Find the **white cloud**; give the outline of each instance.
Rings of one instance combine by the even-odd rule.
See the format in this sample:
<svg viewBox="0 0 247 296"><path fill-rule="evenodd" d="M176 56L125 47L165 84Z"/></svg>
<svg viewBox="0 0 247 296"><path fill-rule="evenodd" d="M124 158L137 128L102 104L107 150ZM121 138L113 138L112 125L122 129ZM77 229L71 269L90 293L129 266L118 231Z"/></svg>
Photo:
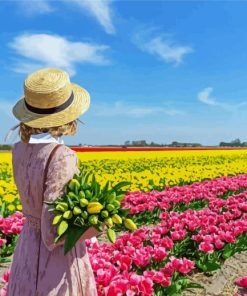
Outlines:
<svg viewBox="0 0 247 296"><path fill-rule="evenodd" d="M84 9L87 11L96 18L98 22L102 25L106 32L110 34L114 34L115 33L115 29L112 22L112 16L111 1L109 0L70 0L70 4L72 1L84 10Z"/></svg>
<svg viewBox="0 0 247 296"><path fill-rule="evenodd" d="M64 0L60 0L66 4L70 4L68 5L74 4L77 8L79 7L81 11L85 11L94 17L104 29L107 33L111 34L115 34L115 29L112 20L113 12L111 6L111 0L69 0L71 1ZM49 13L54 11L55 4L52 4L57 2L53 0L32 0L28 1L24 0L19 0L18 3L22 8L23 13L30 15Z"/></svg>
<svg viewBox="0 0 247 296"><path fill-rule="evenodd" d="M17 5L21 6L23 12L28 15L31 16L35 14L40 14L49 13L54 11L54 8L50 5L49 0L35 0L27 1L21 0L16 2L19 4Z"/></svg>
<svg viewBox="0 0 247 296"><path fill-rule="evenodd" d="M174 41L166 34L162 34L156 33L154 28L143 29L142 27L134 36L133 40L136 45L142 50L157 57L163 61L167 63L173 63L177 65L181 64L185 56L186 55L193 52L193 48L189 46L183 45L179 45Z"/></svg>
<svg viewBox="0 0 247 296"><path fill-rule="evenodd" d="M61 36L45 34L25 34L16 37L10 44L10 47L25 60L21 60L13 67L16 72L28 73L32 70L42 67L57 67L65 69L72 75L76 73L76 69L75 67L76 63L89 63L97 65L103 65L109 63L109 62L104 55L105 51L109 48L108 46L95 44L84 42L72 42Z"/></svg>
<svg viewBox="0 0 247 296"><path fill-rule="evenodd" d="M185 55L192 52L192 48L187 46L176 45L173 41L165 40L161 37L156 37L149 41L144 47L149 53L159 56L160 58L166 62L173 62L177 65L181 63Z"/></svg>
<svg viewBox="0 0 247 296"><path fill-rule="evenodd" d="M165 114L169 116L183 115L186 114L182 111L170 108L170 109L162 107L150 106L152 107L146 106L138 106L129 104L122 101L117 101L112 104L98 104L94 106L93 107L93 111L92 111L95 116L118 116L137 117L135 118L143 117L151 115L159 114Z"/></svg>
<svg viewBox="0 0 247 296"><path fill-rule="evenodd" d="M215 99L210 96L213 90L213 88L212 87L208 87L204 89L198 93L198 97L199 101L200 101L206 104L211 105L217 105L216 101L215 100Z"/></svg>
<svg viewBox="0 0 247 296"><path fill-rule="evenodd" d="M213 91L213 89L212 87L208 87L199 92L197 96L199 101L205 104L217 107L219 107L225 110L225 111L232 112L230 113L238 112L240 108L246 106L247 104L247 102L243 102L235 104L229 103L224 103L217 100L213 97L211 95Z"/></svg>

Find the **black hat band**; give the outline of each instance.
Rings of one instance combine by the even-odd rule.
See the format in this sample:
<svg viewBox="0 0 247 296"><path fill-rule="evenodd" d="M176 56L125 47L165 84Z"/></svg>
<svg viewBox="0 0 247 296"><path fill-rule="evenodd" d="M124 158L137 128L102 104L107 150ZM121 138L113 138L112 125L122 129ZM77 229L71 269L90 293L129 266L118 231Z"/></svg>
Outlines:
<svg viewBox="0 0 247 296"><path fill-rule="evenodd" d="M72 90L71 96L62 104L58 106L50 108L37 108L30 105L26 102L25 98L24 97L25 104L28 110L34 113L41 114L53 114L64 110L69 107L72 103L74 99L74 94Z"/></svg>

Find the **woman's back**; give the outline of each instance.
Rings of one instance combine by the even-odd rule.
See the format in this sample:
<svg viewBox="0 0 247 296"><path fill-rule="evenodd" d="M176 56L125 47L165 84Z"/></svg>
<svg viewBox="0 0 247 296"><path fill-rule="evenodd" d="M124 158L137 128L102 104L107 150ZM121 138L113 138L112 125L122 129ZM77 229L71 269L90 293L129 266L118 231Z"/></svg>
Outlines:
<svg viewBox="0 0 247 296"><path fill-rule="evenodd" d="M76 295L81 296L93 296L97 295L93 274L86 249L85 242L79 242L65 257L63 253L63 244L57 246L53 243L56 235L56 228L52 224L53 214L49 210L49 206L42 201L53 201L64 193L65 185L78 171L77 163L78 159L74 151L64 145L59 145L55 143L44 143L34 144L19 142L13 146L13 165L14 177L20 196L23 208L23 212L27 218L27 220L20 235L14 255L7 295L10 296L20 296L18 295L32 296L36 295L43 296L72 296ZM53 154L46 173L45 172L46 164L52 152Z"/></svg>
<svg viewBox="0 0 247 296"><path fill-rule="evenodd" d="M13 146L12 153L12 160L14 177L20 197L23 208L23 212L39 218L41 217L42 203L43 186L44 172L47 161L50 154L56 145L56 143L52 143L26 144L22 142L18 142ZM58 158L63 153L64 149L59 148L54 157ZM50 165L50 171L54 164L55 158Z"/></svg>

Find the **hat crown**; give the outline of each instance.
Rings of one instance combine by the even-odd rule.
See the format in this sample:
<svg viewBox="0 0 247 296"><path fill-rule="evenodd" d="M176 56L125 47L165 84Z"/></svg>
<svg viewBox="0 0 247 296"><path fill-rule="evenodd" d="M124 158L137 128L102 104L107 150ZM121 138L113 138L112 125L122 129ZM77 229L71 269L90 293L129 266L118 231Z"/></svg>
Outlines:
<svg viewBox="0 0 247 296"><path fill-rule="evenodd" d="M37 108L51 108L59 106L63 104L70 97L72 92L72 88L68 74L64 70L50 68L46 68L35 72L28 76L24 83L24 89L25 101L30 105Z"/></svg>

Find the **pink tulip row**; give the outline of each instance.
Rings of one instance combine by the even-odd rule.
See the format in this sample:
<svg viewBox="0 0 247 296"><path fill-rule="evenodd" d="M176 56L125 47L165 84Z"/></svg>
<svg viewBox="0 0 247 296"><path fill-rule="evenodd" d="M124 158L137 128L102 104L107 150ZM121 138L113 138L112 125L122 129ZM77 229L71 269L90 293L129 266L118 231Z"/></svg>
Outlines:
<svg viewBox="0 0 247 296"><path fill-rule="evenodd" d="M181 213L175 212L163 212L159 215L162 221L153 231L153 239L159 239L161 235L169 233L172 240L175 241L183 240L187 235L191 235L191 239L199 243L199 250L203 252L212 252L223 248L226 243L235 243L238 236L247 232L247 191L246 191L238 195L230 197L226 200L215 199L208 207L197 211L189 209Z"/></svg>
<svg viewBox="0 0 247 296"><path fill-rule="evenodd" d="M161 220L158 224L152 227L145 226L132 233L123 233L114 244L98 244L87 240L88 251L95 276L99 296L124 295L130 296L139 295L153 295L154 291L161 288L166 289L171 285L176 274L185 275L195 268L195 263L184 257L186 253L177 255L174 246L188 238L196 253L211 253L215 251L220 252L226 244L234 244L240 235L247 232L247 191L231 196L227 200L219 198L228 192L237 192L241 189L247 188L247 174L234 177L225 177L181 187L166 188L163 192L154 191L149 193L136 192L127 194L124 200L125 207L130 206L133 214L147 210L151 212L157 206L165 210L171 208L170 200L173 205L183 202L188 203L193 200L208 199L208 207L197 211L189 209L182 212L164 211L158 216ZM6 235L14 235L19 234L25 220L21 213L17 212L6 218L0 218L0 231ZM5 295L6 290L2 289L1 296ZM6 242L0 240L0 246ZM132 195L133 202L129 202ZM136 208L141 205L142 210Z"/></svg>
<svg viewBox="0 0 247 296"><path fill-rule="evenodd" d="M88 250L98 287L98 291L99 295L117 295L117 291L121 295L135 295L128 290L140 291L137 284L130 283L130 274L136 278L136 270L143 281L147 276L154 286L158 284L165 287L171 284L174 269L170 269L170 265L174 257L170 257L170 252L173 252L174 245L179 241L189 238L192 243L195 242L197 247L193 244L194 251L198 253L211 253L215 251L219 251L228 243L234 244L240 235L247 232L247 191L237 195L229 197L227 200L213 199L208 208L197 211L189 209L181 213L175 212L162 212L160 215L162 222L153 227L143 227L132 233L125 233L118 238L115 244L91 244L88 241ZM183 262L176 271L182 273L190 272L194 266L194 262L184 258L185 259L175 259L179 262ZM119 291L119 279L126 283Z"/></svg>
<svg viewBox="0 0 247 296"><path fill-rule="evenodd" d="M5 218L4 217L0 217L0 248L4 246L7 242L7 237L11 238L13 236L20 234L20 233L25 222L25 218L21 212L15 212L15 213Z"/></svg>
<svg viewBox="0 0 247 296"><path fill-rule="evenodd" d="M145 211L152 212L155 208L159 208L163 210L168 210L172 208L179 203L189 204L193 200L210 200L224 195L229 191L237 191L240 189L247 189L247 174L237 175L239 176L230 177L232 176L217 178L213 180L209 180L202 182L196 182L190 185L182 186L166 187L166 189L162 191L157 191L155 190L150 192L144 193L140 191L132 192L128 192L125 197L123 201L123 206L126 208L130 208L130 214L137 214Z"/></svg>
<svg viewBox="0 0 247 296"><path fill-rule="evenodd" d="M25 222L25 218L21 212L15 212L15 213L7 217L0 217L0 236L1 234L0 241L0 251L1 253L1 248L7 243L7 239L11 240L14 236L19 235ZM0 294L0 296L6 296L7 294L7 287L9 276L9 270L4 273L4 274L2 278L2 282L3 282L5 286L1 289Z"/></svg>
<svg viewBox="0 0 247 296"><path fill-rule="evenodd" d="M0 248L4 246L7 242L6 238L8 237L10 238L20 234L20 233L25 222L25 218L21 212L15 212L15 213L7 217L0 217L0 234L2 234L5 238L1 238L0 236ZM4 285L0 292L0 296L6 296L7 294L7 287L9 278L9 274L10 270L7 270L4 274L2 278L2 281Z"/></svg>
<svg viewBox="0 0 247 296"><path fill-rule="evenodd" d="M25 220L25 219L22 213L20 212L15 212L15 213L5 218L1 217L0 218L0 232L1 232L6 235L15 235L20 233L24 224Z"/></svg>
<svg viewBox="0 0 247 296"><path fill-rule="evenodd" d="M175 272L179 273L183 275L189 273L194 267L194 262L185 258L167 257L169 246L165 247L156 247L153 245L144 246L144 241L149 240L150 229L144 227L131 234L127 233L120 236L114 244L100 244L87 241L88 251L92 267L95 274L99 296L103 296L125 295L129 296L140 295L148 296L153 294L155 286L167 287L171 285L172 277ZM156 265L157 269L152 267Z"/></svg>

